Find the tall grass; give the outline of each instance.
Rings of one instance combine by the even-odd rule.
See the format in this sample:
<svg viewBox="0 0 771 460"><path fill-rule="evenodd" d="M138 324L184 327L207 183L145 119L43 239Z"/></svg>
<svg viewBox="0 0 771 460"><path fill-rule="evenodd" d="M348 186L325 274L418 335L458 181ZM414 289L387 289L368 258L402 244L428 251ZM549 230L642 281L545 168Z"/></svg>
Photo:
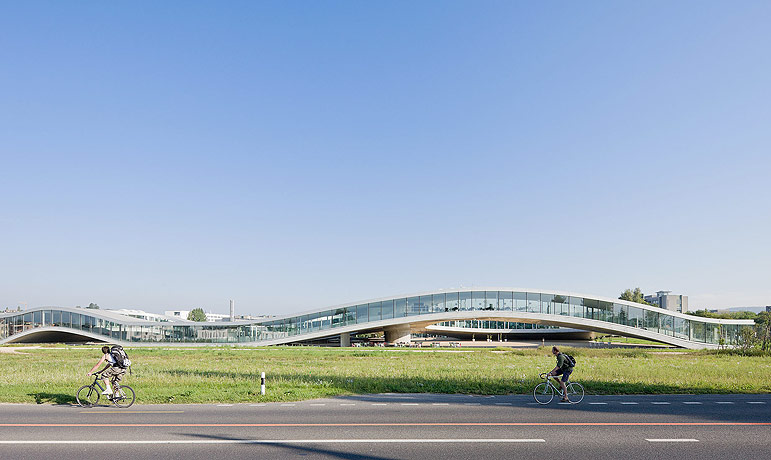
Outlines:
<svg viewBox="0 0 771 460"><path fill-rule="evenodd" d="M233 349L225 347L185 349L146 348L126 349L135 365L123 382L135 388L140 403L188 403L288 401L349 394L395 392L489 394L528 394L538 381L538 373L551 370L556 362L549 349L481 350L337 349L333 348L289 347ZM642 350L580 348L567 350L579 362L572 378L583 383L590 394L718 393L771 393L771 358L702 352L666 353ZM84 375L101 356L98 347L53 347L41 349L21 349L25 354L0 354L0 402L73 403L75 389L92 380ZM267 373L267 395L259 395L260 372Z"/></svg>

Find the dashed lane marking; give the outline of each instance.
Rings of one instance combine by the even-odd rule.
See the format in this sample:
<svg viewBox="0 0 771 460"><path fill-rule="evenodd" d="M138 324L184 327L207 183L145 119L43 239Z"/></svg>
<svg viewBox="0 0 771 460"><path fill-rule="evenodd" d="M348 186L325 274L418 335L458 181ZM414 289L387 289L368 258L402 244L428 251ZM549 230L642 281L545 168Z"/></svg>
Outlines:
<svg viewBox="0 0 771 460"><path fill-rule="evenodd" d="M686 401L682 403L688 405L699 405L703 404L700 402L690 401Z"/></svg>
<svg viewBox="0 0 771 460"><path fill-rule="evenodd" d="M621 402L622 405L638 405L638 403L636 402Z"/></svg>
<svg viewBox="0 0 771 460"><path fill-rule="evenodd" d="M759 401L749 401L746 403L751 404L766 404L765 402Z"/></svg>
<svg viewBox="0 0 771 460"><path fill-rule="evenodd" d="M717 401L716 404L734 404L733 402L727 401Z"/></svg>
<svg viewBox="0 0 771 460"><path fill-rule="evenodd" d="M646 437L646 441L651 442L698 442L698 439L688 438L676 438L666 439L662 438L656 439L647 439Z"/></svg>
<svg viewBox="0 0 771 460"><path fill-rule="evenodd" d="M354 406L357 404L353 403L341 403L340 406Z"/></svg>
<svg viewBox="0 0 771 460"><path fill-rule="evenodd" d="M401 403L402 406L417 406L420 404L416 403Z"/></svg>
<svg viewBox="0 0 771 460"><path fill-rule="evenodd" d="M388 404L386 403L372 403L373 406L385 406Z"/></svg>
<svg viewBox="0 0 771 460"><path fill-rule="evenodd" d="M591 402L588 404L593 405L606 405L609 403L603 402Z"/></svg>
<svg viewBox="0 0 771 460"><path fill-rule="evenodd" d="M511 403L495 403L495 405L500 406L510 406L513 404Z"/></svg>
<svg viewBox="0 0 771 460"><path fill-rule="evenodd" d="M231 407L234 405L232 404L218 404L217 407Z"/></svg>
<svg viewBox="0 0 771 460"><path fill-rule="evenodd" d="M434 403L431 405L438 406L449 406L449 403Z"/></svg>
<svg viewBox="0 0 771 460"><path fill-rule="evenodd" d="M670 405L670 403L668 402L652 402L653 405Z"/></svg>
<svg viewBox="0 0 771 460"><path fill-rule="evenodd" d="M251 407L264 407L267 405L265 404L250 404Z"/></svg>
<svg viewBox="0 0 771 460"><path fill-rule="evenodd" d="M168 410L164 411L160 410L154 411L149 410L147 411L141 411L133 410L135 411L117 410L108 410L106 411L80 411L80 413L97 415L100 414L151 414L156 413L160 414L183 413L185 412L182 410Z"/></svg>
<svg viewBox="0 0 771 460"><path fill-rule="evenodd" d="M297 404L289 403L285 403L280 405L283 407L293 407Z"/></svg>
<svg viewBox="0 0 771 460"><path fill-rule="evenodd" d="M310 406L324 406L327 404L323 403L311 403Z"/></svg>

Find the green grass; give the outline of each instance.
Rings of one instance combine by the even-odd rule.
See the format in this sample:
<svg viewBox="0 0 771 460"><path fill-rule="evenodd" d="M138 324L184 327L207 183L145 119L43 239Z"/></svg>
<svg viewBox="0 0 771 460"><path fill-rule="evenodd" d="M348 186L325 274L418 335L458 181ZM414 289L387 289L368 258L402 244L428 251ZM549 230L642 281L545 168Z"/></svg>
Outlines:
<svg viewBox="0 0 771 460"><path fill-rule="evenodd" d="M276 347L272 348L205 348L183 349L144 348L126 349L134 363L132 375L127 375L124 382L135 389L140 403L195 403L289 401L349 394L395 392L489 394L528 394L538 381L537 373L553 369L555 360L548 349L513 349L449 351L396 349L345 349L302 347ZM569 349L579 362L572 379L584 383L588 394L751 393L771 393L771 356L741 356L708 352L660 353L643 350L599 349ZM61 347L22 350L25 354L0 353L0 402L51 403L73 403L76 388L91 381L85 374L101 356L97 347ZM267 395L259 395L259 375L264 371L267 375Z"/></svg>

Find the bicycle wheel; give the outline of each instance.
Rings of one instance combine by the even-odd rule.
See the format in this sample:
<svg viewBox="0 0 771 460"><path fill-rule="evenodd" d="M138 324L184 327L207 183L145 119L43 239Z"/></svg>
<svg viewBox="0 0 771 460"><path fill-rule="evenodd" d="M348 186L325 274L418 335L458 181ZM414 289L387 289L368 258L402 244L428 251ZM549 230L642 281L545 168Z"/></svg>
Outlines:
<svg viewBox="0 0 771 460"><path fill-rule="evenodd" d="M540 404L544 405L550 403L554 396L554 391L551 385L549 385L545 382L537 384L534 389L533 393L535 401Z"/></svg>
<svg viewBox="0 0 771 460"><path fill-rule="evenodd" d="M122 385L115 389L113 396L112 401L115 406L123 408L127 408L131 406L135 401L136 396L134 391L131 387Z"/></svg>
<svg viewBox="0 0 771 460"><path fill-rule="evenodd" d="M584 388L580 383L572 382L567 385L567 389L568 397L573 404L581 402L584 397Z"/></svg>
<svg viewBox="0 0 771 460"><path fill-rule="evenodd" d="M100 394L99 390L95 387L91 385L84 385L77 390L76 395L76 399L79 405L83 407L91 407L97 405L100 398Z"/></svg>

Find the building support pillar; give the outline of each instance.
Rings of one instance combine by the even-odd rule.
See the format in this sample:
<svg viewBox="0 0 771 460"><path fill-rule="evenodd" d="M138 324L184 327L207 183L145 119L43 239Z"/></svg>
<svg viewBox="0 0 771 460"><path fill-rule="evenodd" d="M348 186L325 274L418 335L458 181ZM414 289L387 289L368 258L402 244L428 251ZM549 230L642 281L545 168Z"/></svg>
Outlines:
<svg viewBox="0 0 771 460"><path fill-rule="evenodd" d="M397 325L385 329L385 339L386 343L390 344L411 343L411 329L409 325Z"/></svg>
<svg viewBox="0 0 771 460"><path fill-rule="evenodd" d="M341 333L340 336L340 347L349 347L351 346L351 342L350 333Z"/></svg>

